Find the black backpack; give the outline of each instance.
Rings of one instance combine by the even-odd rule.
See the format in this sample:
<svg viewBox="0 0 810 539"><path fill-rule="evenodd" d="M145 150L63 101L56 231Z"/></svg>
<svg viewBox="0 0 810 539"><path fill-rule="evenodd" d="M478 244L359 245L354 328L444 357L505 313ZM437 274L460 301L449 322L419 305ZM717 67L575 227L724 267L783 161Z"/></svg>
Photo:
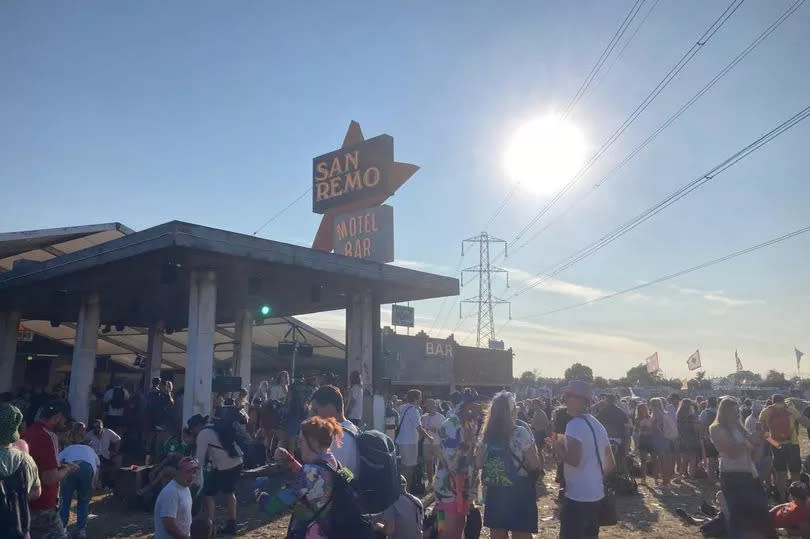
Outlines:
<svg viewBox="0 0 810 539"><path fill-rule="evenodd" d="M334 474L333 487L331 498L315 515L313 520L317 520L320 512L327 507L330 507L328 537L336 539L374 539L374 532L370 519L364 514L361 508L361 498L355 487L355 480L348 480L341 466L336 470L325 462L319 461L314 464Z"/></svg>
<svg viewBox="0 0 810 539"><path fill-rule="evenodd" d="M358 454L358 479L353 482L353 486L360 498L361 507L364 513L380 513L392 505L399 497L401 491L399 470L395 445L391 438L381 432L374 430L359 432L355 435L352 431L345 429L344 433L355 436Z"/></svg>
<svg viewBox="0 0 810 539"><path fill-rule="evenodd" d="M23 539L29 531L30 525L30 514L28 502L28 491L25 484L24 467L21 463L13 474L0 478L0 529L4 530L3 536L12 539Z"/></svg>
<svg viewBox="0 0 810 539"><path fill-rule="evenodd" d="M124 389L120 386L115 386L113 390L112 398L110 402L110 408L121 409L125 407L126 401L126 395Z"/></svg>

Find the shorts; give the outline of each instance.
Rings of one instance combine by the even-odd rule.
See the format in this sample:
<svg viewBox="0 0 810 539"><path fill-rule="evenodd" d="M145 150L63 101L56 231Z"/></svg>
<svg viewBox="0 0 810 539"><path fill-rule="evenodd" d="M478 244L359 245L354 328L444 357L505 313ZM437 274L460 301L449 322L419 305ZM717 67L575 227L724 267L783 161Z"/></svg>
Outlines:
<svg viewBox="0 0 810 539"><path fill-rule="evenodd" d="M428 443L424 443L422 449L423 459L428 460L437 461L441 456L441 445L437 444Z"/></svg>
<svg viewBox="0 0 810 539"><path fill-rule="evenodd" d="M31 510L30 515L30 525L29 529L30 537L38 539L67 539L68 536L61 519L56 509L50 509L48 510Z"/></svg>
<svg viewBox="0 0 810 539"><path fill-rule="evenodd" d="M802 463L801 462L799 444L783 444L778 448L772 448L773 458L773 471L782 472L790 471L793 475L801 472Z"/></svg>
<svg viewBox="0 0 810 539"><path fill-rule="evenodd" d="M399 444L400 465L407 467L416 466L418 459L418 444Z"/></svg>
<svg viewBox="0 0 810 539"><path fill-rule="evenodd" d="M219 493L230 494L235 491L236 484L241 475L242 465L240 464L230 469L224 470L210 470L204 474L203 491L203 496L213 496Z"/></svg>
<svg viewBox="0 0 810 539"><path fill-rule="evenodd" d="M470 500L463 500L460 509L455 500L452 501L437 503L437 510L447 514L460 515L468 515L470 508Z"/></svg>
<svg viewBox="0 0 810 539"><path fill-rule="evenodd" d="M585 537L599 537L599 514L601 505L601 501L591 502L580 502L565 498L562 503L559 517L560 523L560 531L559 535L560 539L579 539Z"/></svg>

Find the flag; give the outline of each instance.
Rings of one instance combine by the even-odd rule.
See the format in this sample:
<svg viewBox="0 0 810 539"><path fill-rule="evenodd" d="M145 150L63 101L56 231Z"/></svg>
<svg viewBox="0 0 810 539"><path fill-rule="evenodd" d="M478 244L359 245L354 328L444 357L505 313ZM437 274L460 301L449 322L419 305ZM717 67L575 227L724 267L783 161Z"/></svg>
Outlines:
<svg viewBox="0 0 810 539"><path fill-rule="evenodd" d="M687 391L689 390L688 383L687 379L685 377L682 382L681 390L683 391Z"/></svg>
<svg viewBox="0 0 810 539"><path fill-rule="evenodd" d="M743 370L743 366L737 352L737 350L735 350L735 354L736 366L737 371L741 371Z"/></svg>
<svg viewBox="0 0 810 539"><path fill-rule="evenodd" d="M687 366L690 371L698 369L702 366L699 351L699 349L689 357L687 361Z"/></svg>
<svg viewBox="0 0 810 539"><path fill-rule="evenodd" d="M799 348L794 347L795 357L796 355L797 366L797 370L800 370L800 363L801 359L804 354L804 353L799 350L797 349Z"/></svg>
<svg viewBox="0 0 810 539"><path fill-rule="evenodd" d="M647 373L653 374L659 371L660 369L659 365L659 361L657 352L645 359Z"/></svg>

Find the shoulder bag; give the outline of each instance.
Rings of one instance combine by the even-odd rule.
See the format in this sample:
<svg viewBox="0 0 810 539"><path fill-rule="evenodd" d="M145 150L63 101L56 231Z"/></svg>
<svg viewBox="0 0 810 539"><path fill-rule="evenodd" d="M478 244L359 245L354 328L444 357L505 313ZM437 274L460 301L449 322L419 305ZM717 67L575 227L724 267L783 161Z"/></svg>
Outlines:
<svg viewBox="0 0 810 539"><path fill-rule="evenodd" d="M604 498L600 501L599 518L599 526L612 526L617 524L618 520L614 493L605 484L605 477L604 470L595 431L589 421L583 417L579 416L585 421L592 433L596 455L602 475L603 486L604 490Z"/></svg>

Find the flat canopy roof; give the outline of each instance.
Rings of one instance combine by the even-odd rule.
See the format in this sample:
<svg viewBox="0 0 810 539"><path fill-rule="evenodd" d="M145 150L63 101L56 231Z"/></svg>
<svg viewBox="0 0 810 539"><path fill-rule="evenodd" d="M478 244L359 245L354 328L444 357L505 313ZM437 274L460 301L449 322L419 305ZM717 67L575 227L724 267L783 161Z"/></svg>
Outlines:
<svg viewBox="0 0 810 539"><path fill-rule="evenodd" d="M17 265L13 270L0 274L0 311L17 311L26 320L77 321L81 297L95 291L100 295L102 323L144 327L162 319L170 329L187 328L190 270L207 269L217 272L216 323L232 323L240 309L266 303L272 306L272 316L279 317L346 308L349 294L368 290L383 304L458 295L459 284L457 279L344 256L179 221L174 221L142 231L133 233L48 260Z"/></svg>

